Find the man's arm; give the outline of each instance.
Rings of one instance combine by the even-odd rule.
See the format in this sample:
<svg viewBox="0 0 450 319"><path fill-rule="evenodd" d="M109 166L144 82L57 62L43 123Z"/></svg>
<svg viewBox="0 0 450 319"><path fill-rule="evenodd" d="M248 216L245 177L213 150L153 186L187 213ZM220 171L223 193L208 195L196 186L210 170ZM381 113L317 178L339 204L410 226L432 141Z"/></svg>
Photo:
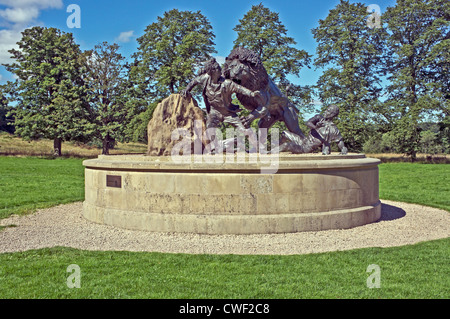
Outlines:
<svg viewBox="0 0 450 319"><path fill-rule="evenodd" d="M258 91L252 91L248 89L243 86L236 83L230 80L225 80L230 82L229 83L230 91L233 93L237 93L245 95L249 97L261 99L261 93Z"/></svg>
<svg viewBox="0 0 450 319"><path fill-rule="evenodd" d="M180 93L186 98L189 94L190 96L190 91L196 86L200 84L205 85L208 76L207 74L203 74L194 78L187 86L185 90Z"/></svg>
<svg viewBox="0 0 450 319"><path fill-rule="evenodd" d="M305 124L309 128L317 130L320 126L317 125L323 118L319 113L308 120Z"/></svg>

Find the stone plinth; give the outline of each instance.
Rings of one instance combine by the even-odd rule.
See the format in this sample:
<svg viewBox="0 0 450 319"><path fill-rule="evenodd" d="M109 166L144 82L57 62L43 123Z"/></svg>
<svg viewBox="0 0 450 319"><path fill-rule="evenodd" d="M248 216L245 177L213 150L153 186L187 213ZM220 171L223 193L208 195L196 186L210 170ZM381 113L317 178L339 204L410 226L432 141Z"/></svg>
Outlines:
<svg viewBox="0 0 450 319"><path fill-rule="evenodd" d="M205 159L183 163L173 162L170 157L155 157L139 155L122 155L100 156L96 159L84 161L85 171L85 188L84 217L91 221L129 229L164 232L188 232L204 234L235 234L280 233L349 228L363 225L379 220L381 212L378 188L378 159L367 158L362 154L334 155L302 154L298 155L280 155L273 171L262 170L262 161L239 163L237 159L216 163L205 163Z"/></svg>

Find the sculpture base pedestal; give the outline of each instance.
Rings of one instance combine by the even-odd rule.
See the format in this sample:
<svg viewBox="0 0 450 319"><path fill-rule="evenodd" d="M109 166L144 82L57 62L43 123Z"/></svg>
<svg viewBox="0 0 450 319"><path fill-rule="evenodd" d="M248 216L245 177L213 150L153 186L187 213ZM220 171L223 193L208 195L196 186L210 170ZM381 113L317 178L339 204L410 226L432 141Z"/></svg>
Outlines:
<svg viewBox="0 0 450 319"><path fill-rule="evenodd" d="M288 155L280 154L275 165L267 166L267 159L260 158L254 162L246 156L246 162L241 162L235 155L234 160L216 163L206 162L208 158L181 163L173 162L170 157L154 157L139 155L122 155L100 156L96 159L84 161L85 171L85 198L83 214L86 219L98 223L129 229L162 232L184 232L204 234L238 234L281 233L349 228L364 225L378 220L382 212L378 194L378 159L367 158L362 154L336 155L325 156L317 154Z"/></svg>

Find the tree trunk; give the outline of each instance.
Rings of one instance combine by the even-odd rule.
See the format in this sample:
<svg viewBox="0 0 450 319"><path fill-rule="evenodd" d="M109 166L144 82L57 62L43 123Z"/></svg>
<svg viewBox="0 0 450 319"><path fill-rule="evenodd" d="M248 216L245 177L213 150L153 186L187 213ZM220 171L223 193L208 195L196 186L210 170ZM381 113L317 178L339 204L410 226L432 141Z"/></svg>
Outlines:
<svg viewBox="0 0 450 319"><path fill-rule="evenodd" d="M102 143L102 155L109 155L109 150L110 138L108 134L103 140Z"/></svg>
<svg viewBox="0 0 450 319"><path fill-rule="evenodd" d="M60 138L55 138L54 141L54 156L58 156L58 157L62 155L61 151L62 143L62 139Z"/></svg>
<svg viewBox="0 0 450 319"><path fill-rule="evenodd" d="M417 158L417 153L416 151L412 151L410 155L411 155L411 162L414 162L412 163L416 162Z"/></svg>

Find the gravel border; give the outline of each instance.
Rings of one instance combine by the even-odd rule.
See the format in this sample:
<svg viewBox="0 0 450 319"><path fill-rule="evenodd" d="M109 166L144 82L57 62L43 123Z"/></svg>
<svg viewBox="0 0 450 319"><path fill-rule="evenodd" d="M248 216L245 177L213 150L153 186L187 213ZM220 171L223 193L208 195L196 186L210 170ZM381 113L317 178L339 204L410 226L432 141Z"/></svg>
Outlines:
<svg viewBox="0 0 450 319"><path fill-rule="evenodd" d="M0 231L0 253L22 251L59 246L71 247L84 250L103 251L138 251L199 254L244 254L277 255L304 254L372 247L387 247L407 245L425 241L450 237L450 213L443 210L412 204L382 200L382 217L378 222L350 229L280 234L236 235L209 235L147 232L121 229L111 226L96 224L88 221L82 217L82 202L73 203L40 210L32 214L23 216L13 215L6 219L0 220L0 225L5 226L13 225L16 227L8 227Z"/></svg>

